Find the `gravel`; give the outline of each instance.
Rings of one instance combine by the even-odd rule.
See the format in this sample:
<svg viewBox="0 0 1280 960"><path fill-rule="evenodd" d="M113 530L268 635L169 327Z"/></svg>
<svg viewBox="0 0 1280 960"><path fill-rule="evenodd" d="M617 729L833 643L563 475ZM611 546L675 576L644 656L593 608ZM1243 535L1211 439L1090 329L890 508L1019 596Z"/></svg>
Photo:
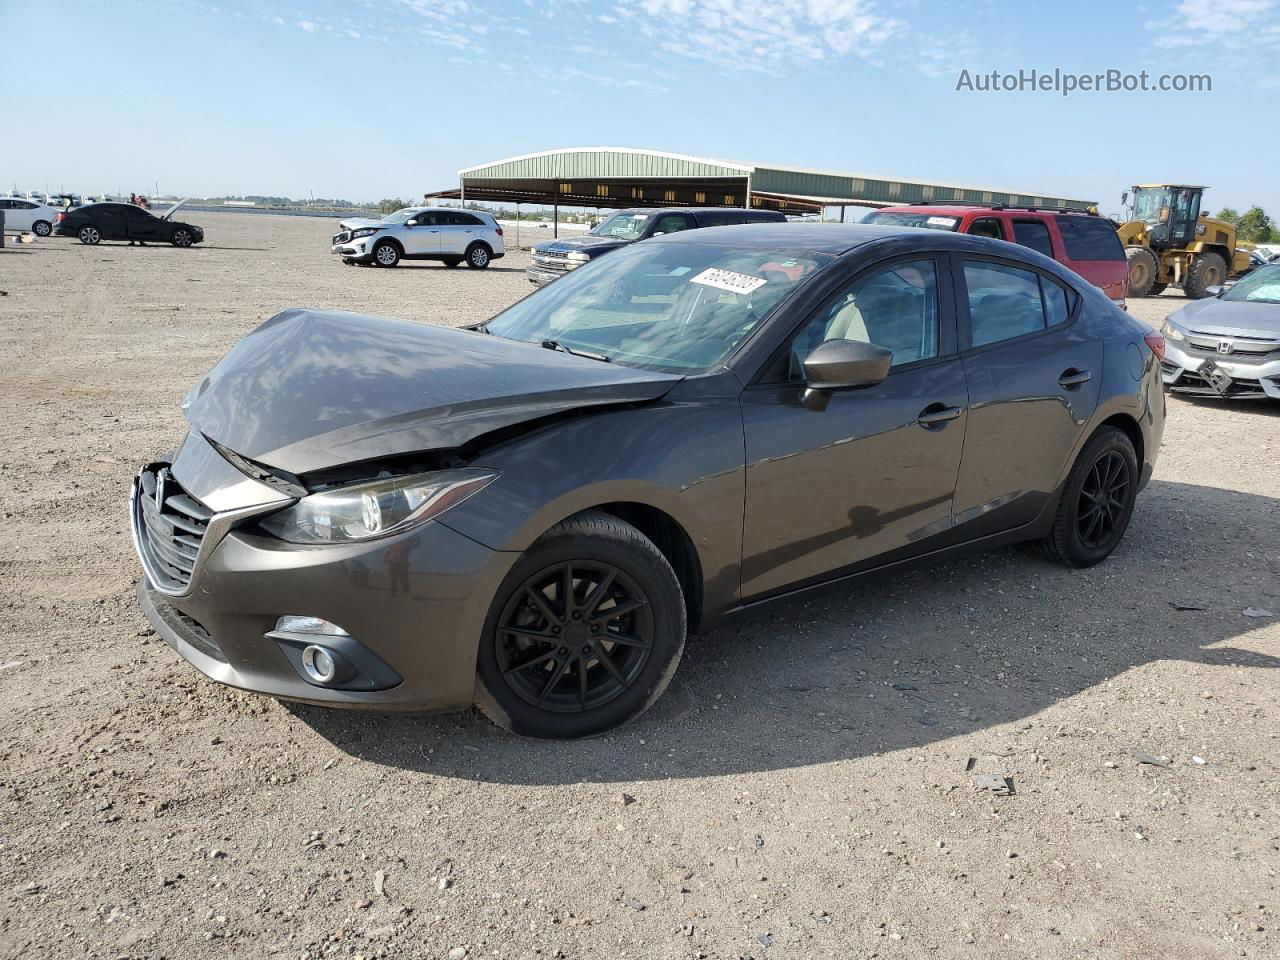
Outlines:
<svg viewBox="0 0 1280 960"><path fill-rule="evenodd" d="M262 319L295 304L379 312L447 326L480 320L529 291L518 252L482 272L411 263L392 271L343 267L326 253L332 221L206 213L207 244L188 250L49 240L0 252L0 415L4 422L0 474L0 957L455 957L816 958L862 956L1276 957L1280 623L1242 610L1280 610L1280 406L1170 401L1164 451L1124 544L1108 562L1084 572L1048 566L1014 549L857 582L771 607L692 643L670 692L638 724L587 743L559 744L513 739L471 712L448 716L374 715L291 706L207 683L148 629L131 596L137 575L123 507L131 473L182 437L179 403L193 379ZM1185 301L1174 293L1132 303L1133 313L1154 324ZM977 789L965 759L1016 784L1016 793ZM1168 763L1132 762L1136 751Z"/></svg>

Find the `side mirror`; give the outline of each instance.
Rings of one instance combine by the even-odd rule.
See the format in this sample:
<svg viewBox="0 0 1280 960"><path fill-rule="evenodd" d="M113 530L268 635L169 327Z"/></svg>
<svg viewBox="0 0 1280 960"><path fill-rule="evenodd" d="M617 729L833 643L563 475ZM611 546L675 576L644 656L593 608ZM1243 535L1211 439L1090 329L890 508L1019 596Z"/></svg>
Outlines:
<svg viewBox="0 0 1280 960"><path fill-rule="evenodd" d="M1127 204L1129 196L1129 191L1123 191L1121 195L1121 206Z"/></svg>
<svg viewBox="0 0 1280 960"><path fill-rule="evenodd" d="M802 400L806 408L817 411L825 410L832 391L873 386L887 379L892 362L892 352L873 344L841 339L825 341L811 352L803 363L807 386Z"/></svg>
<svg viewBox="0 0 1280 960"><path fill-rule="evenodd" d="M415 219L411 219L406 222L405 226L410 228L418 226L418 221Z"/></svg>
<svg viewBox="0 0 1280 960"><path fill-rule="evenodd" d="M1206 292L1210 297L1219 298L1224 293L1226 288L1220 285L1215 285L1213 286L1206 287Z"/></svg>

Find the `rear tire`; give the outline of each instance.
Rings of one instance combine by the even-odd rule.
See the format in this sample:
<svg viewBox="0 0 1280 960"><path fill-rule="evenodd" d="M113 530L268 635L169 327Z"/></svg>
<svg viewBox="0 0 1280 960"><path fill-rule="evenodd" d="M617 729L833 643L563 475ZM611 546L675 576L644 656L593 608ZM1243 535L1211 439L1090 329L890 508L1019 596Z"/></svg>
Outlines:
<svg viewBox="0 0 1280 960"><path fill-rule="evenodd" d="M521 735L549 739L573 739L601 734L636 718L659 698L675 673L685 646L686 622L683 594L675 572L657 547L637 529L607 514L591 511L569 518L547 531L515 564L495 596L485 625L477 663L477 705L495 724Z"/></svg>
<svg viewBox="0 0 1280 960"><path fill-rule="evenodd" d="M488 267L492 257L490 249L484 243L475 243L467 250L466 257L466 262L468 267L474 269L484 269Z"/></svg>
<svg viewBox="0 0 1280 960"><path fill-rule="evenodd" d="M1077 569L1098 564L1112 553L1123 537L1132 516L1140 474L1140 470L1133 442L1121 429L1107 426L1099 429L1081 451L1063 489L1050 534L1037 544L1041 554L1049 559Z"/></svg>
<svg viewBox="0 0 1280 960"><path fill-rule="evenodd" d="M449 268L457 268L462 262L461 258L450 258L443 261L444 265Z"/></svg>
<svg viewBox="0 0 1280 960"><path fill-rule="evenodd" d="M33 223L32 230L35 235L39 237L48 237L52 231L52 226L48 221L38 220Z"/></svg>
<svg viewBox="0 0 1280 960"><path fill-rule="evenodd" d="M101 233L92 223L81 227L78 233L78 238L82 244L91 245L95 245L99 243L101 239Z"/></svg>
<svg viewBox="0 0 1280 960"><path fill-rule="evenodd" d="M1158 296L1162 294L1169 285L1166 283L1158 282L1153 284L1149 292L1149 296Z"/></svg>
<svg viewBox="0 0 1280 960"><path fill-rule="evenodd" d="M1210 296L1207 288L1221 285L1225 280L1227 275L1225 259L1216 253L1206 253L1195 256L1183 286L1184 294L1193 299L1200 299Z"/></svg>
<svg viewBox="0 0 1280 960"><path fill-rule="evenodd" d="M395 244L389 241L382 241L372 250L373 261L377 266L390 268L397 266L401 258L400 250Z"/></svg>
<svg viewBox="0 0 1280 960"><path fill-rule="evenodd" d="M1155 256L1150 250L1144 247L1127 247L1125 251L1128 264L1128 295L1134 297L1144 297L1150 295L1157 280L1158 266Z"/></svg>

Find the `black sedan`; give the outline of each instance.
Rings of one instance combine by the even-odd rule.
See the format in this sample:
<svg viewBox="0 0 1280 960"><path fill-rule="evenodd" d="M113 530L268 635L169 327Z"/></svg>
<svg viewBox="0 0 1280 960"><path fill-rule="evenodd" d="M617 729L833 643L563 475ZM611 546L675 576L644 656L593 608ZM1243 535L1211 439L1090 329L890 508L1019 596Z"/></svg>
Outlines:
<svg viewBox="0 0 1280 960"><path fill-rule="evenodd" d="M184 657L213 680L270 695L336 706L456 710L476 703L500 725L527 735L562 738L598 734L639 715L663 693L679 663L687 635L765 602L908 561L1027 540L1069 567L1100 563L1119 545L1159 449L1166 407L1158 368L1164 341L1075 274L1025 247L963 235L891 227L786 224L705 228L631 245L566 276L470 331L357 315L291 309L261 324L194 386L185 405L191 428L176 455L143 467L133 489L133 535L146 574L137 594L154 627Z"/></svg>
<svg viewBox="0 0 1280 960"><path fill-rule="evenodd" d="M116 241L167 243L180 247L189 247L204 240L204 230L198 226L173 220L172 216L185 200L171 206L160 218L134 204L114 202L95 203L69 210L58 216L54 231L56 235L76 237L84 244L96 244L103 240Z"/></svg>

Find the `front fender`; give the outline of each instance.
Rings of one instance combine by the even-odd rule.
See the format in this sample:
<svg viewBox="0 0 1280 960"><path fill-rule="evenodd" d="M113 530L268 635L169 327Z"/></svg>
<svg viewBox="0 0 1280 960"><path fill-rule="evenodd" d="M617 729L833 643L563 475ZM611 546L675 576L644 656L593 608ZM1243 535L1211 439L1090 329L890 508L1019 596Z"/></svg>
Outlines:
<svg viewBox="0 0 1280 960"><path fill-rule="evenodd" d="M441 520L458 532L496 550L523 552L556 523L584 510L612 503L639 503L664 512L683 528L697 553L703 572L706 609L711 610L737 602L744 502L744 446L740 404L735 396L662 403L590 414L555 423L476 456L472 464L499 470L502 475L482 492L449 511Z"/></svg>

